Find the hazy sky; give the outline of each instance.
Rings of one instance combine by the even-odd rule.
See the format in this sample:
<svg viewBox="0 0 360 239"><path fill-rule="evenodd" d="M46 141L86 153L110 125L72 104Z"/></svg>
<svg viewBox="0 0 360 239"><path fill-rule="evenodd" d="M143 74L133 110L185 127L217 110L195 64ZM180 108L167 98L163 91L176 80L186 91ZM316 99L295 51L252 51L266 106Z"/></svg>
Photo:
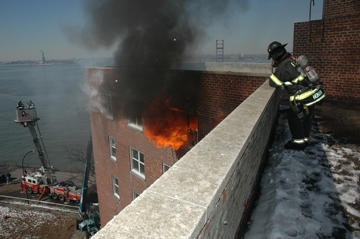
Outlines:
<svg viewBox="0 0 360 239"><path fill-rule="evenodd" d="M39 60L41 56L40 50L44 50L48 59L81 58L107 57L112 55L113 49L101 49L90 51L71 42L64 32L65 28L71 26L81 26L85 24L86 20L83 7L83 0L0 0L0 61L21 60L27 59L32 60ZM266 53L266 47L271 41L276 40L289 43L287 49L292 51L293 31L294 22L308 21L309 0L248 0L248 9L239 11L233 6L222 21L217 21L206 29L207 36L198 48L197 53L215 54L215 39L225 39L225 54L254 53ZM321 19L323 0L317 0L312 9L312 19Z"/></svg>

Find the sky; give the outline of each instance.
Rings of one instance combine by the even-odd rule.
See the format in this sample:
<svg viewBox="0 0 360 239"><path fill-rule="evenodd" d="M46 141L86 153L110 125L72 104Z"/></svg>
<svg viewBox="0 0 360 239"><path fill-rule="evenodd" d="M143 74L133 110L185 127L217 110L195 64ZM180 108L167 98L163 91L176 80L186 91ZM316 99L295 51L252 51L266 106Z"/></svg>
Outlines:
<svg viewBox="0 0 360 239"><path fill-rule="evenodd" d="M39 0L0 0L0 61L27 60L40 60L41 56L40 50L44 50L48 59L90 58L105 57L111 57L116 47L94 49L90 50L72 42L66 34L64 29L68 27L82 27L87 20L84 10L84 0L63 0L59 1ZM224 48L225 54L266 54L266 49L269 43L275 40L288 43L287 50L292 51L293 31L294 23L308 21L309 5L309 0L248 0L248 6L246 10L230 6L230 10L222 19L212 23L205 29L206 35L203 40L193 52L197 54L215 54L215 40L224 40ZM317 0L312 8L312 19L321 19L323 0Z"/></svg>

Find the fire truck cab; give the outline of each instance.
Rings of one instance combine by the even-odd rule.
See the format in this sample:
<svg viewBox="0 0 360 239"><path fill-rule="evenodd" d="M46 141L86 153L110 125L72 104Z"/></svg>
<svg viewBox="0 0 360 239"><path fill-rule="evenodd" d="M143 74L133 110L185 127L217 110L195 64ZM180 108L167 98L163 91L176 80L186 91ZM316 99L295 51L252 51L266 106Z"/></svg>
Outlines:
<svg viewBox="0 0 360 239"><path fill-rule="evenodd" d="M36 172L32 172L23 176L22 175L21 186L22 190L25 190L30 193L41 193L45 190L48 190L46 182L47 182L46 177L44 174L39 171L34 171Z"/></svg>

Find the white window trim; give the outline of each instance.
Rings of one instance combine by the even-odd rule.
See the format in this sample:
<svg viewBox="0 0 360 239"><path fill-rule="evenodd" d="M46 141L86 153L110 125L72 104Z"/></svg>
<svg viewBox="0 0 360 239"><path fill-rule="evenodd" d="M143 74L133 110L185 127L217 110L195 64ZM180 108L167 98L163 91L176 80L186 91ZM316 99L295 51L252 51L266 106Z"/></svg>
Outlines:
<svg viewBox="0 0 360 239"><path fill-rule="evenodd" d="M112 151L112 146L113 148L112 142L112 138L115 144L114 147L115 145L115 150L117 149L116 145L116 141L114 137L110 136L108 137L109 139L109 145L110 159L116 162L117 161L116 154L114 155L116 156L113 156Z"/></svg>
<svg viewBox="0 0 360 239"><path fill-rule="evenodd" d="M163 164L163 174L170 169L170 166L164 163ZM168 168L165 172L164 168L167 167Z"/></svg>
<svg viewBox="0 0 360 239"><path fill-rule="evenodd" d="M128 119L127 126L129 127L142 132L143 130L143 125L138 124L134 123L129 120Z"/></svg>
<svg viewBox="0 0 360 239"><path fill-rule="evenodd" d="M135 175L143 180L145 180L145 175L144 175L133 169L131 169L131 173Z"/></svg>
<svg viewBox="0 0 360 239"><path fill-rule="evenodd" d="M139 160L134 159L137 161L138 161L139 165L139 171L138 171L134 169L133 170L133 165L132 150L136 150L137 152L142 154L144 155L143 153L136 149L132 147L130 147L130 160L131 172L142 179L145 180L145 155L144 158L144 164L143 162L144 168L144 174L140 173L140 167L141 161L140 163L140 158L139 156Z"/></svg>
<svg viewBox="0 0 360 239"><path fill-rule="evenodd" d="M112 176L112 182L113 190L113 194L116 198L120 200L120 196L118 192L117 194L115 190L116 185L119 193L119 189L118 180L116 177ZM117 184L115 183L116 181L114 180L117 180Z"/></svg>

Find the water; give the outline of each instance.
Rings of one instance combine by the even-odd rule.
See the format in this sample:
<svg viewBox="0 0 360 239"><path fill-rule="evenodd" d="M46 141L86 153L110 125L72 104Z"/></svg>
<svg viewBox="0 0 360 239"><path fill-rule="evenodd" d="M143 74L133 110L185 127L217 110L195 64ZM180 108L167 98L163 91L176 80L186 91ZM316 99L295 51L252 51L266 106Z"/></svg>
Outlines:
<svg viewBox="0 0 360 239"><path fill-rule="evenodd" d="M27 100L31 99L35 103L40 121L38 121L45 145L52 165L61 170L78 171L83 171L83 164L82 160L90 133L89 115L87 109L87 95L81 90L86 82L86 66L79 64L53 64L51 65L0 65L0 165L21 165L22 159L26 152L34 149L34 145L29 130L18 124L14 123L16 104L20 99ZM25 158L24 165L29 166L40 166L40 161L35 153L31 153Z"/></svg>
<svg viewBox="0 0 360 239"><path fill-rule="evenodd" d="M14 165L21 166L24 155L29 151L35 149L29 130L14 122L16 105L19 100L31 100L35 103L40 121L38 121L45 145L52 165L61 170L76 171L83 171L83 160L90 132L87 96L82 89L86 83L86 66L96 66L113 65L112 59L105 59L88 60L77 64L22 65L0 65L0 165ZM40 161L36 153L32 153L25 157L24 165L34 167L40 166ZM201 69L203 63L190 62L186 64L193 68L197 68Z"/></svg>

